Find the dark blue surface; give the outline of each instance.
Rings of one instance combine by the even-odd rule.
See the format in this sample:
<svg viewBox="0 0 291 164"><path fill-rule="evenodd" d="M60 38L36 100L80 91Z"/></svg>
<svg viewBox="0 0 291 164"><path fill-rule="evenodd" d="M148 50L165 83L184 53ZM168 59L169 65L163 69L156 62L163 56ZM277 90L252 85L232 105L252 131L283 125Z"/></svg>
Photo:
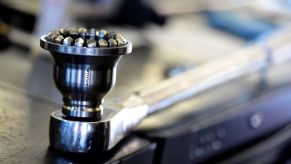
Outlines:
<svg viewBox="0 0 291 164"><path fill-rule="evenodd" d="M228 32L244 39L248 41L251 40L255 39L261 35L262 34L272 31L278 27L279 26L269 20L257 17L257 16L246 13L236 12L227 11L219 12L213 12L209 11L204 13L209 24L213 27L223 31Z"/></svg>

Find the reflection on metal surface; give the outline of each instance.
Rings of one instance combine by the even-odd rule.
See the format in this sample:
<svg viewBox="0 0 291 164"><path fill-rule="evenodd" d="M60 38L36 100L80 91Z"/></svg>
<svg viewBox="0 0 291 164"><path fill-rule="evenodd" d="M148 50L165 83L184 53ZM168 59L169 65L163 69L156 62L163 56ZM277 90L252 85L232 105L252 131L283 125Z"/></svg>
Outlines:
<svg viewBox="0 0 291 164"><path fill-rule="evenodd" d="M132 129L138 122L148 114L148 110L147 106L141 104L137 98L132 97L125 103L128 103L127 108L122 108L122 106L111 106L112 109L109 108L104 110L104 114L101 120L91 121L71 119L68 118L59 111L54 112L51 114L50 131L50 144L56 149L68 152L88 153L97 152L102 152L106 151L110 149L118 143L128 133L128 129Z"/></svg>
<svg viewBox="0 0 291 164"><path fill-rule="evenodd" d="M126 119L126 125L120 124L113 127L114 124L109 124L113 126L109 129L116 129L116 137L112 137L109 139L115 139L119 140L120 136L126 135L140 120L147 115L162 109L176 103L191 97L206 90L223 83L250 73L262 70L269 67L273 64L277 64L278 59L284 59L283 61L289 60L291 58L291 54L286 54L270 53L270 50L278 50L287 45L291 42L290 30L285 30L273 35L268 39L266 41L264 45L258 44L244 49L235 54L210 62L198 68L195 68L175 77L171 78L160 83L153 87L147 88L130 97L123 105L121 110L130 111L129 109L135 110L138 112L137 116L132 120L128 120L132 118L127 116L131 114L130 112L124 117L122 117L122 112L117 114L120 115L120 119ZM116 143L119 141L111 141L108 143Z"/></svg>
<svg viewBox="0 0 291 164"><path fill-rule="evenodd" d="M131 53L132 49L132 44L124 39L122 35L117 33L102 30L98 32L94 29L90 30L88 35L83 33L84 29L78 32L76 28L65 28L50 33L41 37L40 42L41 47L47 50L51 53L55 60L53 77L58 90L63 94L63 103L62 112L52 112L50 126L50 145L56 149L67 152L80 152L84 153L93 152L102 152L111 148L113 144L109 142L110 131L109 124L115 123L107 121L107 115L103 113L103 98L114 86L116 79L116 68L121 56ZM98 47L91 48L87 46L87 39L93 39L98 41ZM73 43L63 43L64 38L70 37L77 40ZM114 137L118 137L118 139L111 139L110 141L120 140L119 133L115 133ZM107 44L107 40L115 43L111 44ZM85 37L84 39L77 37ZM123 113L125 109L120 112ZM119 122L121 119L117 119Z"/></svg>
<svg viewBox="0 0 291 164"><path fill-rule="evenodd" d="M81 141L81 137L88 137L86 136L82 136L83 132L81 133L75 132L79 139L76 145L70 150L77 152L84 152L105 151L110 149L117 143L145 117L150 114L176 103L184 100L200 93L206 90L236 78L241 77L250 73L260 71L272 66L272 64L278 64L291 58L291 54L273 53L271 52L277 52L281 49L289 45L291 41L291 34L290 30L285 30L273 35L263 44L255 44L227 57L212 61L206 64L164 81L157 84L153 87L147 88L131 96L119 106L112 107L117 110L112 110L105 119L108 126L97 127L100 129L92 136L91 141L97 140L100 136L105 137L101 139L103 144L102 144L97 148L88 143L84 146ZM71 121L71 124L65 128L71 128L75 126L80 126L79 122ZM94 122L97 124L104 123L103 120ZM90 122L81 122L90 125ZM88 134L92 134L91 131L87 131ZM62 137L67 137L65 133ZM77 148L83 148L81 150Z"/></svg>
<svg viewBox="0 0 291 164"><path fill-rule="evenodd" d="M63 151L83 153L94 152L103 152L111 149L135 127L143 118L152 113L189 98L215 86L222 84L236 78L241 77L250 73L265 70L273 64L279 64L291 58L290 53L285 53L289 48L291 40L290 29L279 31L279 32L271 36L262 44L257 44L248 47L234 54L212 61L169 79L156 84L155 86L144 89L132 95L122 103L113 105L104 111L103 116L98 119L85 120L79 119L80 115L72 115L78 118L71 118L72 113L67 113L63 106L63 112L55 112L51 114L50 133L50 144L55 148ZM87 74L79 71L79 67L69 67L66 65L75 60L66 60L65 56L69 59L74 56L84 64L93 64L89 62L95 57L88 59L90 55L85 52L84 56L79 57L76 53L73 55L64 55L53 52L56 61L56 65L60 65L65 68L64 71L58 71L58 66L55 66L55 79L58 87L66 98L66 89L61 89L66 87L61 87L73 83L78 88L87 87L73 81L86 81ZM76 79L68 78L67 68L70 68L69 72L75 72ZM74 102L78 106L86 103L71 100L68 106L73 106ZM108 59L108 65L112 66L112 61L115 62L119 59ZM104 96L98 96L99 90L105 87L100 87L95 92L99 98ZM61 49L55 49L51 47L52 51L63 52ZM106 84L106 81L99 81L99 85ZM101 71L106 73L107 67L104 67ZM81 89L75 93L83 93ZM85 110L74 109L74 111L83 111ZM65 106L68 101L64 98ZM102 64L94 60L95 64ZM69 54L72 51L64 51ZM84 52L79 51L80 55ZM81 63L72 63L76 65ZM115 77L114 73L111 77Z"/></svg>
<svg viewBox="0 0 291 164"><path fill-rule="evenodd" d="M104 29L102 37L97 33L95 29L91 29L88 34L83 32L88 30L83 28L78 32L77 28L71 27L69 28L62 28L42 36L40 40L40 46L51 53L55 60L53 78L54 76L54 81L58 89L63 96L63 102L62 113L68 117L83 118L91 118L95 119L101 117L103 113L103 108L102 104L104 96L113 88L116 80L116 68L119 61L123 55L129 54L132 50L132 44L128 41L124 40L123 44L108 47L104 47L99 44L95 48L87 47L88 44L86 39L103 40L107 42L105 38L110 40L109 37L116 39L123 38L122 34L111 32L110 35ZM76 40L68 45L66 41L67 38L75 39ZM84 39L77 37L85 37ZM58 39L59 36L62 39Z"/></svg>

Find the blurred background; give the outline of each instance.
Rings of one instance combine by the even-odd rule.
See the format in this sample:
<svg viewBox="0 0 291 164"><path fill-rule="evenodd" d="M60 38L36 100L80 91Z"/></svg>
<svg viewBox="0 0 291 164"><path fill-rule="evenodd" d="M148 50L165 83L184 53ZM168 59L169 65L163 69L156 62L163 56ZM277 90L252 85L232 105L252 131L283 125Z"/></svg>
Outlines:
<svg viewBox="0 0 291 164"><path fill-rule="evenodd" d="M120 65L120 76L117 82L116 89L110 94L117 97L120 88L125 91L122 96L149 85L182 71L197 66L210 60L236 51L265 34L273 31L289 23L291 3L289 0L271 0L267 1L259 0L185 0L178 1L172 0L67 0L60 1L55 0L1 0L0 5L1 13L0 18L1 46L0 59L1 65L0 76L2 81L26 90L31 94L59 103L61 99L52 82L51 57L39 48L39 36L61 27L76 26L95 27L99 29L103 28L119 31L134 43L134 55L125 58ZM132 62L128 65L136 69L126 68L123 63Z"/></svg>
<svg viewBox="0 0 291 164"><path fill-rule="evenodd" d="M53 61L51 56L38 45L40 36L59 28L72 26L114 30L122 34L133 43L133 53L123 58L118 67L117 82L113 91L106 96L106 100L119 100L127 97L132 93L143 88L153 86L158 82L177 75L190 69L198 67L210 61L232 54L249 45L263 41L265 37L272 33L290 25L291 19L291 0L178 0L42 0L0 0L0 81L27 94L50 102L57 105L62 105L62 97L55 87L52 76ZM245 84L243 79L239 79L235 85L224 84L215 97L220 97L225 93L229 95L228 100L218 102L214 99L207 99L207 97L192 101L192 105L200 109L204 108L203 104L212 103L227 105L230 101L235 102L253 98L248 96L253 92L257 91L257 88ZM177 110L170 109L145 120L145 123L140 125L140 129L157 129L162 126L167 126L180 123L184 118L189 118L194 110L183 105L178 108L183 108L182 113L176 114ZM283 79L284 83L289 83L291 79L286 79L291 68L288 63L280 67L279 75L274 77L271 81L279 85L282 81L276 83L274 79ZM242 93L234 101L231 93ZM163 120L167 123L157 123L157 120ZM256 83L256 87L260 88L261 83ZM281 76L280 72L286 73Z"/></svg>

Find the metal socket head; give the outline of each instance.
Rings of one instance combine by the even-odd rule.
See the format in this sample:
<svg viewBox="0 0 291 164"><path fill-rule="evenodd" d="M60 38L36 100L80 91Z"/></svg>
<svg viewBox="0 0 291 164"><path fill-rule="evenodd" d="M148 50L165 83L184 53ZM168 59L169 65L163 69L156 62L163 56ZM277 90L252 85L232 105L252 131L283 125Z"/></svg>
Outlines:
<svg viewBox="0 0 291 164"><path fill-rule="evenodd" d="M130 53L132 49L131 43L127 40L125 45L121 46L108 47L115 44L116 41L111 40L109 45L107 40L103 39L97 40L98 38L94 37L82 38L83 34L88 29L82 28L77 29L75 28L67 28L60 32L55 32L42 36L40 42L41 47L51 52L51 53L55 60L54 69L54 74L53 74L55 83L58 89L62 94L64 103L62 109L63 114L69 117L92 119L101 118L103 110L102 104L104 96L112 89L115 83L116 75L116 69L118 62L122 56ZM93 28L88 32L95 36L97 30Z"/></svg>
<svg viewBox="0 0 291 164"><path fill-rule="evenodd" d="M116 44L118 42L114 40L109 41L104 39L100 42L99 36L96 36L96 29L90 30L91 31L89 36L86 28L82 28L64 28L41 37L40 42L40 46L50 52L54 58L55 62L53 75L55 84L63 96L63 103L62 110L51 113L50 130L50 146L61 151L80 153L103 152L113 147L123 136L127 129L121 128L118 125L124 125L122 117L118 116L116 120L111 118L118 113L118 110L103 110L102 102L104 97L114 86L116 77L116 67L122 56L131 53L132 49L131 41L127 41L121 46L108 47ZM121 112L119 115L123 115Z"/></svg>

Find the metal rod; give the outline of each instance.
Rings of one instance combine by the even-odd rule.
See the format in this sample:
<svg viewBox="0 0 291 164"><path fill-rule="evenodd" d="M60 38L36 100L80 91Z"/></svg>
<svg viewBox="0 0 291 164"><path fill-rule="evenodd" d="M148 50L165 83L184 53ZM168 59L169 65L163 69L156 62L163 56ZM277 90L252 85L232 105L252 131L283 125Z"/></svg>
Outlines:
<svg viewBox="0 0 291 164"><path fill-rule="evenodd" d="M107 149L111 149L115 145L145 117L152 113L163 109L169 106L185 100L213 87L248 74L255 72L265 73L267 69L273 65L279 64L291 59L291 27L277 32L266 38L233 54L209 62L197 68L195 68L179 75L158 83L155 85L144 89L131 95L129 98L124 101L118 113L115 114L111 119L109 136Z"/></svg>
<svg viewBox="0 0 291 164"><path fill-rule="evenodd" d="M251 46L245 48L235 53L219 59L211 61L197 68L188 71L177 76L161 82L152 87L147 88L136 93L149 108L149 114L174 104L182 101L213 87L239 77L246 75L250 73L268 68L273 64L279 64L287 60L291 59L291 29L284 29L272 35L266 39Z"/></svg>

